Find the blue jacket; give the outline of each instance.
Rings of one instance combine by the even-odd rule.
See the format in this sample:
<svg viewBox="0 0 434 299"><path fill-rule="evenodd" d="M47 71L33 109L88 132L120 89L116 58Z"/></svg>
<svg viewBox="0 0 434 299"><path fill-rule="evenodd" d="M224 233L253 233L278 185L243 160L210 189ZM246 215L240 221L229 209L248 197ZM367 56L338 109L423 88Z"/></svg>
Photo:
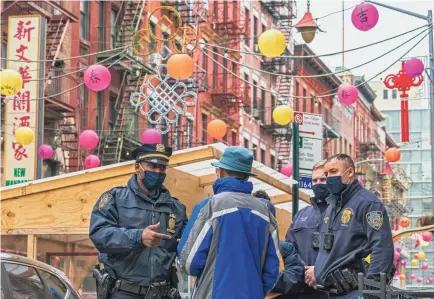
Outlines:
<svg viewBox="0 0 434 299"><path fill-rule="evenodd" d="M327 202L318 200L315 198L311 199L312 206L305 207L296 214L292 223L288 230L285 240L294 244L297 249L300 258L304 265L314 265L318 254L318 249L315 249L312 244L312 237L313 233L320 233L320 226L323 221L323 216L327 206Z"/></svg>
<svg viewBox="0 0 434 299"><path fill-rule="evenodd" d="M89 235L93 243L100 253L99 260L104 264L104 268L110 273L112 277L122 279L136 285L147 286L151 283L165 280L170 281L172 273L172 268L176 255L177 239L180 238L187 222L186 209L182 203L172 197L167 189L161 188L158 198L153 199L147 196L138 186L135 174L129 181L127 187L116 187L104 193L95 205L91 215ZM162 240L160 246L156 248L150 248L143 246L141 238L143 230L148 226L160 222L159 232L169 234L173 237L169 240Z"/></svg>
<svg viewBox="0 0 434 299"><path fill-rule="evenodd" d="M284 295L288 295L297 293L300 289L304 280L304 266L300 260L295 247L291 243L280 241L280 250L283 258L284 264L284 270L280 274L277 282L272 291L272 293L281 293ZM281 299L288 297L286 296L281 296Z"/></svg>
<svg viewBox="0 0 434 299"><path fill-rule="evenodd" d="M190 219L193 223L190 231L186 230L178 248L180 250L179 267L191 276L201 276L197 283L197 287L192 298L197 299L207 298L218 299L262 299L272 288L276 282L279 274L279 249L277 223L275 218L264 203L250 194L253 188L252 182L243 182L236 179L226 178L217 180L214 185L214 197L198 204L203 206L199 211L197 218L192 214Z"/></svg>
<svg viewBox="0 0 434 299"><path fill-rule="evenodd" d="M320 247L317 259L315 265L315 276L317 284L327 288L331 285L326 279L329 274L337 269L352 268L358 272L363 272L363 264L362 259L371 254L371 261L366 276L367 278L372 279L379 280L379 273L384 273L389 274L392 268L393 264L394 249L391 230L388 215L382 202L372 193L361 186L356 179L339 197L332 195L327 199L329 205L324 215L324 225L321 226ZM334 239L333 246L330 251L324 250L324 237L326 233L330 233L334 234Z"/></svg>

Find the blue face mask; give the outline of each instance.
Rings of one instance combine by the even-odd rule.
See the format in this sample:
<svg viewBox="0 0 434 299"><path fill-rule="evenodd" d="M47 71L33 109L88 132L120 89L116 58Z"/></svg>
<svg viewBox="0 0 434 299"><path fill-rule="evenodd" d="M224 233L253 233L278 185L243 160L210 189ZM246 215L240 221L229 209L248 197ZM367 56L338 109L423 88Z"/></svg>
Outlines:
<svg viewBox="0 0 434 299"><path fill-rule="evenodd" d="M327 189L327 185L325 184L317 184L312 186L313 191L316 199L323 201L330 195L330 191Z"/></svg>
<svg viewBox="0 0 434 299"><path fill-rule="evenodd" d="M150 171L144 171L144 177L142 180L143 183L146 188L147 189L151 191L160 189L165 179L166 175L165 173L156 172Z"/></svg>
<svg viewBox="0 0 434 299"><path fill-rule="evenodd" d="M331 176L327 177L326 182L327 188L330 192L332 194L338 196L347 188L348 184L346 184L342 183L342 176L344 174L348 171L349 168L343 172L342 175L341 175L337 176Z"/></svg>

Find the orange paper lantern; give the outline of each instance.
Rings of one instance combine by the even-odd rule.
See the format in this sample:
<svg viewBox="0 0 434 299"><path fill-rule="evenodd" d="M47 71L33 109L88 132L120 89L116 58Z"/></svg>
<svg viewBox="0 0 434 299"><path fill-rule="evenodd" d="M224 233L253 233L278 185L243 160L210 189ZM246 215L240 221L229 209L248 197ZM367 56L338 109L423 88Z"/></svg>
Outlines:
<svg viewBox="0 0 434 299"><path fill-rule="evenodd" d="M401 218L399 221L399 225L404 228L406 228L410 225L410 221L409 218L405 217Z"/></svg>
<svg viewBox="0 0 434 299"><path fill-rule="evenodd" d="M227 126L226 123L219 119L216 119L207 124L207 129L208 133L211 137L215 139L219 139L223 138L226 134L227 130Z"/></svg>
<svg viewBox="0 0 434 299"><path fill-rule="evenodd" d="M402 281L405 280L405 275L402 274L398 276L400 278L398 279Z"/></svg>
<svg viewBox="0 0 434 299"><path fill-rule="evenodd" d="M401 156L400 150L397 148L390 148L386 150L385 155L385 159L389 162L397 162L400 160Z"/></svg>
<svg viewBox="0 0 434 299"><path fill-rule="evenodd" d="M194 70L194 62L192 58L188 55L186 54L173 54L168 60L166 65L168 74L173 78L177 80L185 80L187 79L193 74Z"/></svg>

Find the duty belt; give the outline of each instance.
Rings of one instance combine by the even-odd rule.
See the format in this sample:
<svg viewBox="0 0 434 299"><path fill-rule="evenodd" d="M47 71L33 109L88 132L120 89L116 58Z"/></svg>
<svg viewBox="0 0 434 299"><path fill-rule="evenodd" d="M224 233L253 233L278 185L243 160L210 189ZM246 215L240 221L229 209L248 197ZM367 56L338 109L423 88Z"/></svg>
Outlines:
<svg viewBox="0 0 434 299"><path fill-rule="evenodd" d="M114 291L123 291L139 295L144 296L146 296L148 289L148 287L141 286L132 284L122 280L117 279L114 286Z"/></svg>

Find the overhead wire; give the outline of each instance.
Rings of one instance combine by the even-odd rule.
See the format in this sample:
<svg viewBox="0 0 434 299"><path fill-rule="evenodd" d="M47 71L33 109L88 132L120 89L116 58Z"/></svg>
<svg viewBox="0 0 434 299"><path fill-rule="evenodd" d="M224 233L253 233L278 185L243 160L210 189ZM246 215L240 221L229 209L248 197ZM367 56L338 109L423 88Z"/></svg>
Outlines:
<svg viewBox="0 0 434 299"><path fill-rule="evenodd" d="M241 62L230 59L219 53L209 50L207 50L214 54L220 57L222 57L233 63L236 63L246 68L260 72L260 73L287 78L315 78L331 76L335 75L356 69L362 67L371 63L391 53L404 46L404 44L413 40L424 33L430 29L426 29L420 32L416 35L410 39L396 47L368 61L358 65L350 68L346 68L342 70L329 73L314 75L289 75L271 72L255 68L251 66L246 64L242 64Z"/></svg>

